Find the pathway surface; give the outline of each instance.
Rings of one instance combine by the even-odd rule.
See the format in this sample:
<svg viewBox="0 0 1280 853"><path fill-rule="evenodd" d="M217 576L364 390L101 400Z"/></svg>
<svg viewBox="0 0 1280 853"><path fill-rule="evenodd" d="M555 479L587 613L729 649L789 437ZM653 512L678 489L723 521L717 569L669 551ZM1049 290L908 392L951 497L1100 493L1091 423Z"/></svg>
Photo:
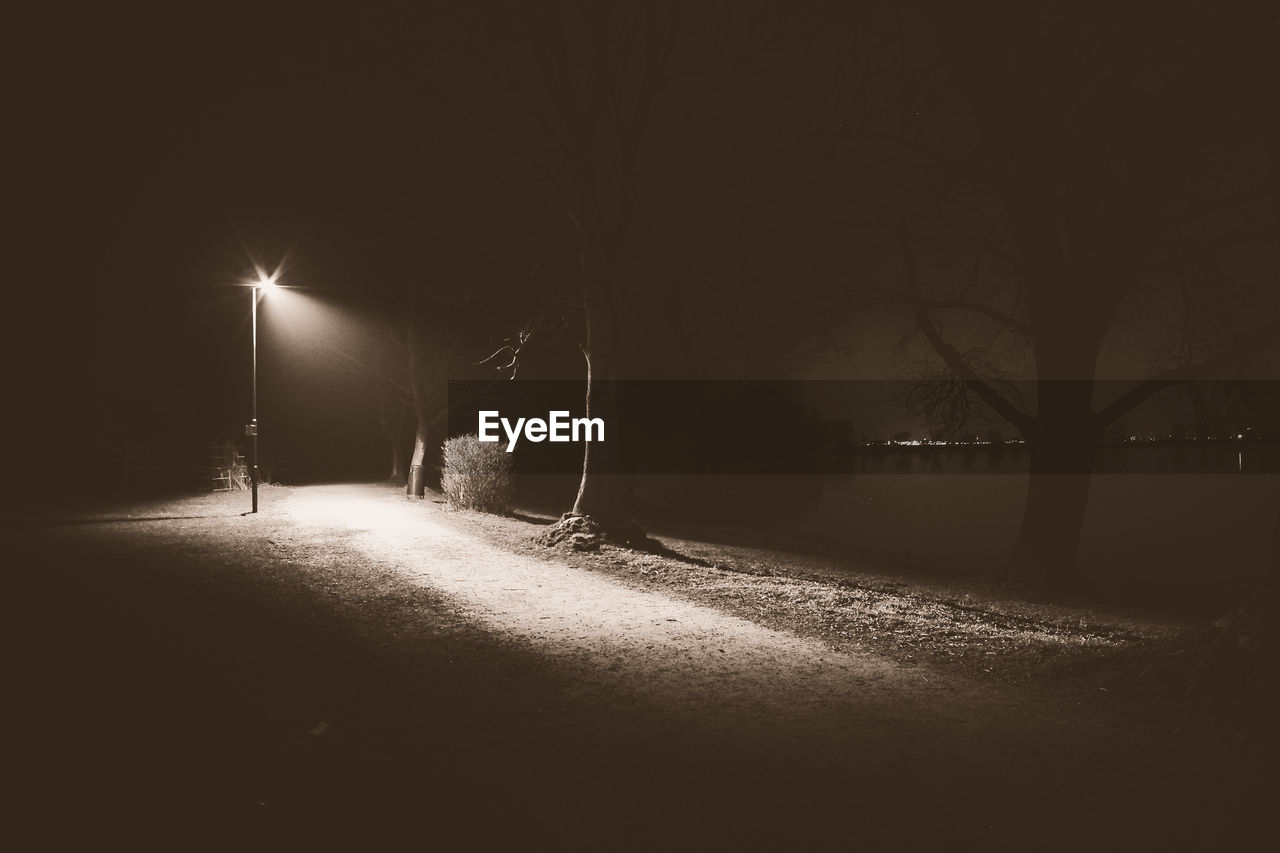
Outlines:
<svg viewBox="0 0 1280 853"><path fill-rule="evenodd" d="M822 644L668 596L628 588L607 577L556 562L501 552L444 524L437 507L411 504L351 486L326 486L297 491L287 508L303 532L345 527L358 532L357 548L450 597L460 612L488 630L525 644L570 670L585 692L596 686L622 691L671 713L696 716L707 730L722 730L731 737L781 735L793 738L792 749L816 744L814 730L842 730L851 715L858 715L864 727L890 716L896 727L903 716L916 717L951 689L937 673L905 673L895 664L872 656L835 653ZM823 740L819 748L828 753L832 743Z"/></svg>
<svg viewBox="0 0 1280 853"><path fill-rule="evenodd" d="M25 660L14 690L23 738L13 777L26 780L29 815L79 841L125 838L171 817L180 828L233 827L246 813L274 820L284 850L305 836L325 842L334 822L354 829L353 850L375 828L450 849L792 849L797 847L927 849L1035 842L1037 847L1132 844L1167 849L1221 843L1244 828L1265 795L1206 743L1048 687L981 685L955 673L849 652L563 563L554 552L508 553L477 537L433 502L411 502L387 486L338 485L266 490L260 515L245 515L237 496L192 498L52 517L11 529L13 628ZM116 821L130 834L104 831Z"/></svg>

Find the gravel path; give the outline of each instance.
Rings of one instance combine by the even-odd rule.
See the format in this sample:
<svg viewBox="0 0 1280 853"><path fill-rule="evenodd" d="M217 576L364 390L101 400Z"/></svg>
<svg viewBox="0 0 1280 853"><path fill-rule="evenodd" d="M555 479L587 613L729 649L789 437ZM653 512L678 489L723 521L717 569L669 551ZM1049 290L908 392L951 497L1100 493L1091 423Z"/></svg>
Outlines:
<svg viewBox="0 0 1280 853"><path fill-rule="evenodd" d="M799 744L810 743L813 729L838 729L851 714L900 716L911 707L933 703L944 686L940 674L905 676L898 666L876 657L836 653L818 642L775 631L749 621L663 595L639 591L580 568L498 551L441 523L439 508L386 499L353 486L328 486L298 491L286 505L302 531L345 527L361 532L355 543L367 553L449 596L460 613L485 628L531 647L573 672L587 690L590 685L631 693L670 712L697 715L708 728L723 729L734 735L789 732Z"/></svg>

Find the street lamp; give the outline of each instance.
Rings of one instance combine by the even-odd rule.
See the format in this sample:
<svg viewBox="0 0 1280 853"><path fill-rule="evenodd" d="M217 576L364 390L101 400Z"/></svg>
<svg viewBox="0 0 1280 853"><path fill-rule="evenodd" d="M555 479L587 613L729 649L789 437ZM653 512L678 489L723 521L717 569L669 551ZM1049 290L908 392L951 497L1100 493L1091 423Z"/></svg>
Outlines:
<svg viewBox="0 0 1280 853"><path fill-rule="evenodd" d="M252 513L258 513L258 488L259 480L258 447L257 390L257 305L260 299L277 287L274 275L269 277L259 272L259 280L251 284L251 327L252 349L251 408L251 421L245 430L250 438L250 474L252 498Z"/></svg>

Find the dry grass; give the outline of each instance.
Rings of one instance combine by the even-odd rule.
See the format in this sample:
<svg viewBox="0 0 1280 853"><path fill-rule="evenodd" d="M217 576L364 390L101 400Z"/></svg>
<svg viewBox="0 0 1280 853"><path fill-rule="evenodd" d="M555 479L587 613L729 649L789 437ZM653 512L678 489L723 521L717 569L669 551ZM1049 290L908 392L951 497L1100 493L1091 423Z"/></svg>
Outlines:
<svg viewBox="0 0 1280 853"><path fill-rule="evenodd" d="M835 650L871 652L907 665L941 668L979 679L1068 693L1082 699L1112 703L1127 698L1150 704L1177 704L1187 691L1186 675L1163 663L1176 657L1205 626L1196 622L1128 608L1100 607L1084 601L1027 599L991 583L906 578L877 567L756 547L716 544L658 536L662 551L648 552L603 545L597 552L545 547L535 540L547 518L503 517L461 512L448 514L451 521L505 549L564 562L607 575L631 587L659 591L826 643Z"/></svg>

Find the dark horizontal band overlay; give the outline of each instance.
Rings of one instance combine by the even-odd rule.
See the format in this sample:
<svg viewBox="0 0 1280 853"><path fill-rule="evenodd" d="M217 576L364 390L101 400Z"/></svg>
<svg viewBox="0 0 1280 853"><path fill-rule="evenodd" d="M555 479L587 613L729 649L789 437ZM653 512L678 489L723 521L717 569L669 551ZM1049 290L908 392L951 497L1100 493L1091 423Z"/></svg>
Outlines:
<svg viewBox="0 0 1280 853"><path fill-rule="evenodd" d="M776 380L746 382L633 380L594 383L591 412L587 412L584 381L450 381L448 435L478 434L483 426L497 448L510 449L517 473L568 474L582 471L584 445L590 443L594 469L603 473L708 474L777 473L953 474L1090 473L1155 474L1280 473L1280 381L1202 381L1168 388L1106 423L1099 414L1138 385L1131 382L1010 382L999 391L1022 412L1036 415L1042 394L1077 403L1070 416L1033 418L1019 428L954 382Z"/></svg>

